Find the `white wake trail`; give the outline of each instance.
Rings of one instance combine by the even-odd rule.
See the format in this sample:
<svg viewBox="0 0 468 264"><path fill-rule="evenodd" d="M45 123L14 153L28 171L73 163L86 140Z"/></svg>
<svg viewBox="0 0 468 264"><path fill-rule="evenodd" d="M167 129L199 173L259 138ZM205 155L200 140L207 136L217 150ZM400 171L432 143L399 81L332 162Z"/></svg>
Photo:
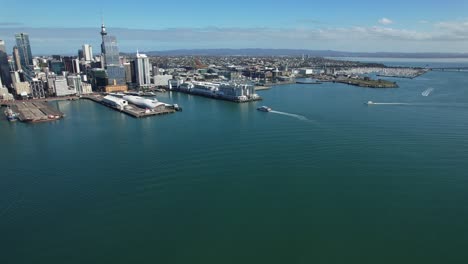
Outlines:
<svg viewBox="0 0 468 264"><path fill-rule="evenodd" d="M425 96L426 97L430 95L434 90L434 88L428 88L428 89L423 92L422 91L422 96Z"/></svg>
<svg viewBox="0 0 468 264"><path fill-rule="evenodd" d="M304 116L290 113L283 112L277 111L276 111L273 110L269 112L272 113L288 116L296 118L303 121L310 121L309 119Z"/></svg>

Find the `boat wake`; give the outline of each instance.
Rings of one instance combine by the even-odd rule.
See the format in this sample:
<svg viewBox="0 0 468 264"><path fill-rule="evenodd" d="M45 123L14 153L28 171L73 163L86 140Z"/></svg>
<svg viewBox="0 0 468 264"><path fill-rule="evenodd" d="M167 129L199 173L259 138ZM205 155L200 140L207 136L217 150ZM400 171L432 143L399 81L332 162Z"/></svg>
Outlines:
<svg viewBox="0 0 468 264"><path fill-rule="evenodd" d="M310 121L309 119L304 116L299 115L295 114L288 113L284 112L276 111L272 110L272 111L269 112L272 113L279 114L281 115L293 117L303 121Z"/></svg>
<svg viewBox="0 0 468 264"><path fill-rule="evenodd" d="M429 88L423 92L422 93L421 95L426 97L430 95L434 90L434 88Z"/></svg>
<svg viewBox="0 0 468 264"><path fill-rule="evenodd" d="M365 103L368 105L411 105L408 103L396 103L398 102L390 103L381 103L369 101L370 102Z"/></svg>

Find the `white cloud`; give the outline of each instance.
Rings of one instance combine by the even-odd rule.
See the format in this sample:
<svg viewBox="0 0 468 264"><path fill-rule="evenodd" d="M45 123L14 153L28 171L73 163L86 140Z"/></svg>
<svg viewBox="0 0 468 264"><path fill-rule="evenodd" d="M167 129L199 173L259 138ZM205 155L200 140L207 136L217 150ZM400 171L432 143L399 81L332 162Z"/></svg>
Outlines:
<svg viewBox="0 0 468 264"><path fill-rule="evenodd" d="M382 19L378 20L378 24L379 23L383 25L389 25L394 23L393 21L389 19L384 17L385 18L380 18Z"/></svg>
<svg viewBox="0 0 468 264"><path fill-rule="evenodd" d="M116 36L122 51L134 51L137 47L147 50L193 48L261 48L322 49L338 49L350 51L423 51L446 52L468 52L468 19L459 21L445 21L427 25L424 30L415 30L395 28L383 25L371 27L337 27L325 26L310 28L297 27L285 28L256 27L248 28L221 28L217 27L195 28L171 28L150 30L146 29L108 28L109 33ZM0 27L0 39L6 40L9 51L14 44L14 32L26 32L30 34L33 52L46 53L75 52L82 43L89 43L99 49L100 36L98 28L52 28L14 27Z"/></svg>

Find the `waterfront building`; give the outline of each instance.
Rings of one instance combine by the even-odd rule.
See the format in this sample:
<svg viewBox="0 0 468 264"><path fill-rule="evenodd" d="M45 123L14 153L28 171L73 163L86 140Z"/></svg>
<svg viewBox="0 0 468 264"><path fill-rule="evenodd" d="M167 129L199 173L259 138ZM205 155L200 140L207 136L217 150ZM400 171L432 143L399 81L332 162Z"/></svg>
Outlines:
<svg viewBox="0 0 468 264"><path fill-rule="evenodd" d="M93 68L95 69L91 69L88 73L88 79L92 86L93 91L101 91L105 89L105 88L108 84L106 72L105 70L98 68Z"/></svg>
<svg viewBox="0 0 468 264"><path fill-rule="evenodd" d="M218 88L218 94L224 98L240 100L246 100L254 98L257 98L258 96L255 92L255 87L252 85L248 84L226 83L221 83Z"/></svg>
<svg viewBox="0 0 468 264"><path fill-rule="evenodd" d="M10 73L10 65L8 61L8 56L6 52L5 43L3 40L0 40L0 78L2 81L2 85L0 85L1 88L3 84L5 86L8 88L11 88L12 83Z"/></svg>
<svg viewBox="0 0 468 264"><path fill-rule="evenodd" d="M44 82L41 80L37 79L32 79L30 82L29 81L32 92L33 99L34 98L45 98L46 94L44 87Z"/></svg>
<svg viewBox="0 0 468 264"><path fill-rule="evenodd" d="M156 86L163 86L167 87L168 85L169 80L173 79L173 76L171 75L155 75L157 76L153 76L153 84Z"/></svg>
<svg viewBox="0 0 468 264"><path fill-rule="evenodd" d="M67 82L68 86L74 90L75 90L76 94L80 95L83 94L82 83L81 76L71 75L67 77Z"/></svg>
<svg viewBox="0 0 468 264"><path fill-rule="evenodd" d="M14 92L17 96L27 97L32 94L31 88L29 82L16 82L13 84Z"/></svg>
<svg viewBox="0 0 468 264"><path fill-rule="evenodd" d="M29 39L29 35L25 33L17 33L16 35L15 33L16 44L17 48L18 48L20 60L20 64L24 67L29 67L27 66L33 65L33 60L30 43Z"/></svg>
<svg viewBox="0 0 468 264"><path fill-rule="evenodd" d="M106 70L107 72L108 84L111 85L126 85L125 70L124 66L116 65L108 65Z"/></svg>
<svg viewBox="0 0 468 264"><path fill-rule="evenodd" d="M53 85L55 88L55 95L59 97L62 96L68 96L76 94L76 91L74 87L70 87L67 82L67 79L63 76L56 76L53 80Z"/></svg>
<svg viewBox="0 0 468 264"><path fill-rule="evenodd" d="M93 93L91 84L87 83L83 83L81 84L82 88L81 94L89 94Z"/></svg>
<svg viewBox="0 0 468 264"><path fill-rule="evenodd" d="M104 92L109 93L121 92L125 92L128 91L128 86L126 85L119 85L115 84L113 85L108 85L104 88Z"/></svg>
<svg viewBox="0 0 468 264"><path fill-rule="evenodd" d="M84 60L89 62L93 60L93 57L92 46L88 44L84 44L82 48L83 58Z"/></svg>
<svg viewBox="0 0 468 264"><path fill-rule="evenodd" d="M0 84L0 99L5 100L14 100L14 96L11 94L7 88L3 87Z"/></svg>
<svg viewBox="0 0 468 264"><path fill-rule="evenodd" d="M144 54L140 54L137 50L137 53L135 61L135 66L136 82L138 86L142 88L151 86L150 71L150 67L149 58Z"/></svg>

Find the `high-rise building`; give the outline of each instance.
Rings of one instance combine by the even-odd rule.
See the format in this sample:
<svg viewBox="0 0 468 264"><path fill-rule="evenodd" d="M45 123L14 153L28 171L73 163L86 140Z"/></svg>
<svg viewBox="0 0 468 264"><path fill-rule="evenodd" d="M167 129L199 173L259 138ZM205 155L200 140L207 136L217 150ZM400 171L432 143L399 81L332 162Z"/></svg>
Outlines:
<svg viewBox="0 0 468 264"><path fill-rule="evenodd" d="M21 71L22 69L21 65L21 61L19 53L19 50L17 46L14 46L13 49L13 58L15 65L15 70L17 71Z"/></svg>
<svg viewBox="0 0 468 264"><path fill-rule="evenodd" d="M84 60L87 61L92 61L93 59L93 57L92 46L88 44L84 44L82 48L83 56Z"/></svg>
<svg viewBox="0 0 468 264"><path fill-rule="evenodd" d="M73 88L78 95L79 95L83 94L82 85L81 77L79 76L68 76L67 79L68 86Z"/></svg>
<svg viewBox="0 0 468 264"><path fill-rule="evenodd" d="M2 85L3 85L11 89L12 87L12 83L10 73L10 66L8 60L8 56L6 52L5 43L3 40L0 40L0 79L2 80L2 84L0 87L1 89Z"/></svg>
<svg viewBox="0 0 468 264"><path fill-rule="evenodd" d="M84 54L83 49L79 49L78 52L78 59L80 60L84 59Z"/></svg>
<svg viewBox="0 0 468 264"><path fill-rule="evenodd" d="M58 75L62 75L62 72L65 71L65 66L64 62L56 60L52 60L48 62L49 70L53 72Z"/></svg>
<svg viewBox="0 0 468 264"><path fill-rule="evenodd" d="M120 65L119 55L119 51L116 38L115 36L111 36L107 35L107 32L104 24L102 24L101 31L102 41L101 45L102 57L102 63L103 67L107 69L108 64L109 65Z"/></svg>
<svg viewBox="0 0 468 264"><path fill-rule="evenodd" d="M139 87L146 87L151 85L150 70L150 66L149 59L145 54L141 54L137 51L135 66L136 80Z"/></svg>
<svg viewBox="0 0 468 264"><path fill-rule="evenodd" d="M25 33L17 33L19 34L15 34L16 44L17 47L19 51L19 55L21 64L23 67L31 65L33 65L33 61L30 43L29 39L29 35Z"/></svg>
<svg viewBox="0 0 468 264"><path fill-rule="evenodd" d="M108 85L125 85L126 83L125 74L125 70L124 66L118 65L108 65L106 70L108 79Z"/></svg>

